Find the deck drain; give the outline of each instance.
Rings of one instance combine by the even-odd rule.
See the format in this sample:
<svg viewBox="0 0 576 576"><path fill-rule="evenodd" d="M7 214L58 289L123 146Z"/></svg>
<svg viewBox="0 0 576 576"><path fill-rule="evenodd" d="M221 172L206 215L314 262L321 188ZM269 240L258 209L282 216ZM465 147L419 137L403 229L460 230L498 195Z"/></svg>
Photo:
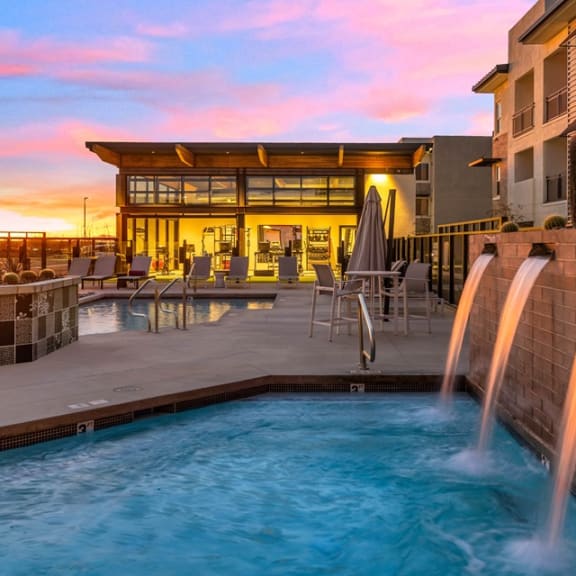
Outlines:
<svg viewBox="0 0 576 576"><path fill-rule="evenodd" d="M126 385L128 386L123 386L114 388L113 391L116 392L132 392L141 391L142 387L130 385Z"/></svg>

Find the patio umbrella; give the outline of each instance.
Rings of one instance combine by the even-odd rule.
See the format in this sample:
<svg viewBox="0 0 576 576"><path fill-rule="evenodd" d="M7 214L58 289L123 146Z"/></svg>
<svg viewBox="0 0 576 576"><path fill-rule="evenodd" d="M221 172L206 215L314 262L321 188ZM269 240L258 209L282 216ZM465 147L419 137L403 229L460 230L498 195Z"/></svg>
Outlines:
<svg viewBox="0 0 576 576"><path fill-rule="evenodd" d="M354 246L347 267L347 272L367 270L373 271L386 269L386 253L384 227L381 204L381 198L375 186L371 186L366 197L356 235Z"/></svg>

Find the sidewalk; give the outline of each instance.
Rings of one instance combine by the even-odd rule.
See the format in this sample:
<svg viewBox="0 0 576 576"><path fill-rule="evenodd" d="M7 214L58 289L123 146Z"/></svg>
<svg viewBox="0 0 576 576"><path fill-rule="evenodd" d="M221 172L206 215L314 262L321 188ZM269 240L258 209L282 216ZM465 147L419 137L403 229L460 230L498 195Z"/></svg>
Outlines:
<svg viewBox="0 0 576 576"><path fill-rule="evenodd" d="M278 293L273 309L228 313L219 322L189 326L187 330L163 329L160 333L134 332L83 336L76 342L34 362L0 367L0 439L48 429L55 426L76 426L78 422L143 410L180 400L193 399L203 390L221 385L256 384L274 377L284 382L335 381L376 378L413 376L439 379L443 372L454 312L448 309L434 315L432 334L426 333L425 321L413 321L409 336L394 335L392 322L376 327L376 359L366 373L359 370L359 348L357 335L340 334L328 343L327 328L316 326L313 339L307 336L312 286L307 284L277 290L275 284L253 286L240 292L243 297ZM465 352L459 364L459 372L464 373L468 364ZM226 289L225 297L234 297L235 291ZM200 290L199 295L209 295L210 291Z"/></svg>

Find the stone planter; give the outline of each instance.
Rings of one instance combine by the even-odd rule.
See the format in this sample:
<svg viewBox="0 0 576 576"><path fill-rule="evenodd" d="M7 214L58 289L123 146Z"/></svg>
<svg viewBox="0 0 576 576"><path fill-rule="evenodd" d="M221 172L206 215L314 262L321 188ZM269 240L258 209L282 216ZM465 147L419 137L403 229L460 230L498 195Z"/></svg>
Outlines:
<svg viewBox="0 0 576 576"><path fill-rule="evenodd" d="M0 366L33 361L77 340L78 336L78 287L81 279L74 277L14 285L0 285Z"/></svg>

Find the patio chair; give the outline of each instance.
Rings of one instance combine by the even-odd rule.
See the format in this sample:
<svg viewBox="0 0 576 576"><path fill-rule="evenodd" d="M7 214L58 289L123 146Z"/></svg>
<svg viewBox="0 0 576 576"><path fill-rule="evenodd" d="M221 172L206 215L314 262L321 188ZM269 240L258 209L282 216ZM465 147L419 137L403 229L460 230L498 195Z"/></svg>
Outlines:
<svg viewBox="0 0 576 576"><path fill-rule="evenodd" d="M344 281L337 281L330 264L312 264L316 274L316 279L314 283L310 321L309 336L313 337L313 330L315 325L329 326L329 341L332 341L335 325L339 334L339 327L344 324L348 325L349 330L352 323L358 323L358 316L352 314L352 302L357 302L359 294L364 292L364 282L361 278ZM331 298L330 303L329 316L326 320L316 318L317 297L322 295L327 295ZM343 303L346 309L344 313L342 307Z"/></svg>
<svg viewBox="0 0 576 576"><path fill-rule="evenodd" d="M431 333L431 316L433 305L433 297L430 288L430 282L431 264L413 261L407 266L405 274L396 291L391 286L384 286L382 292L382 296L389 297L396 300L403 309L404 321L408 330L410 319L426 319L428 332ZM412 304L416 303L420 306L420 310L416 313L410 310Z"/></svg>
<svg viewBox="0 0 576 576"><path fill-rule="evenodd" d="M293 256L280 256L278 259L278 287L283 284L295 286L299 281L298 266L297 257Z"/></svg>
<svg viewBox="0 0 576 576"><path fill-rule="evenodd" d="M211 255L207 256L194 256L189 274L187 279L188 287L193 287L194 291L198 288L199 282L205 287L212 276L211 271Z"/></svg>
<svg viewBox="0 0 576 576"><path fill-rule="evenodd" d="M249 260L247 256L232 256L230 259L230 265L228 273L225 279L225 283L226 287L247 287L249 282L248 273Z"/></svg>
<svg viewBox="0 0 576 576"><path fill-rule="evenodd" d="M131 284L138 289L140 281L150 278L150 272L149 274L152 259L151 256L138 255L133 258L129 271L127 275L119 276L117 278L117 288L124 288Z"/></svg>
<svg viewBox="0 0 576 576"><path fill-rule="evenodd" d="M83 277L81 281L81 287L84 288L84 284L88 281L99 284L99 288L102 289L104 281L115 276L116 259L116 255L102 255L97 258L94 265L94 270L91 275Z"/></svg>
<svg viewBox="0 0 576 576"><path fill-rule="evenodd" d="M66 276L80 276L81 278L86 277L89 273L90 267L92 262L91 258L87 257L76 257L71 260L69 268Z"/></svg>

